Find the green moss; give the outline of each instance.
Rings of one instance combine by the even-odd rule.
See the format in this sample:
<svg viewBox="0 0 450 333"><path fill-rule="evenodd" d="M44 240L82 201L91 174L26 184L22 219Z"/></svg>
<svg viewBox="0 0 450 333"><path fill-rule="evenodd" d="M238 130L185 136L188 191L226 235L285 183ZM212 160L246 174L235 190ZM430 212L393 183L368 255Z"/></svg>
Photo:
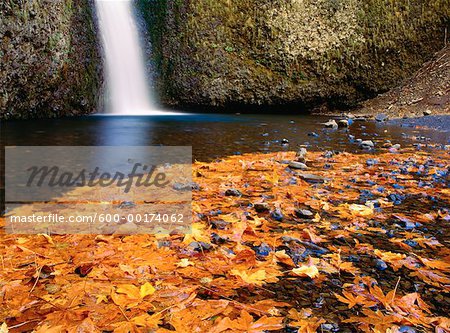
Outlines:
<svg viewBox="0 0 450 333"><path fill-rule="evenodd" d="M137 0L146 20L152 40L154 57L160 76L160 84L163 100L185 104L224 104L235 101L237 95L244 103L270 104L273 100L296 101L305 101L339 97L343 103L352 104L362 98L376 94L394 85L416 69L443 45L443 27L448 23L450 7L447 0L285 0L281 1L261 0L257 2L248 0Z"/></svg>

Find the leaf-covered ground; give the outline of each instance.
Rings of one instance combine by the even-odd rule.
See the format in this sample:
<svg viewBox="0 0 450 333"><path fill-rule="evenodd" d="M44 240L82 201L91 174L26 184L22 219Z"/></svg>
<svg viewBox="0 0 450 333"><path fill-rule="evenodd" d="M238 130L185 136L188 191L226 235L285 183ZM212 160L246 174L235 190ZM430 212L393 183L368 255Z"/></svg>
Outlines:
<svg viewBox="0 0 450 333"><path fill-rule="evenodd" d="M306 155L307 172L291 169L285 162L297 159L295 152L234 156L215 163L195 163L194 179L200 188L193 193L193 233L188 235L87 235L0 235L0 332L193 332L450 332L450 314L449 151L432 148L430 151L386 151L379 154L339 154L311 152Z"/></svg>

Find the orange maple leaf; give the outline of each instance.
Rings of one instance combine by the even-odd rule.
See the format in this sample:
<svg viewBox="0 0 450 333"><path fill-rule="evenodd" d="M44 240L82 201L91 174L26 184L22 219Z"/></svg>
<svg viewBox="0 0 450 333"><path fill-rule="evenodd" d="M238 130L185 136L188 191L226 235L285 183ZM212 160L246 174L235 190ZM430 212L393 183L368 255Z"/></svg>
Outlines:
<svg viewBox="0 0 450 333"><path fill-rule="evenodd" d="M270 317L264 316L255 321L253 317L246 311L242 309L241 315L238 319L232 320L227 317L223 318L211 331L211 333L217 333L229 330L235 332L258 333L262 333L266 331L280 330L284 326L282 325L283 317Z"/></svg>
<svg viewBox="0 0 450 333"><path fill-rule="evenodd" d="M338 300L348 305L349 310L350 309L356 305L359 304L364 304L365 299L363 296L359 295L355 297L352 293L345 291L343 291L343 296L340 295L335 293L334 295L335 295Z"/></svg>

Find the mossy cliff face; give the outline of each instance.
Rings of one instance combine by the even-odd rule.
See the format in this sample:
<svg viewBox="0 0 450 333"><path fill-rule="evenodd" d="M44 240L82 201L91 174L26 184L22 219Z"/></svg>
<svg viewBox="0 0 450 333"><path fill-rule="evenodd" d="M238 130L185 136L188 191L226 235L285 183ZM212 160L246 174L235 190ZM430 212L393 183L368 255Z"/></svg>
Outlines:
<svg viewBox="0 0 450 333"><path fill-rule="evenodd" d="M100 83L101 59L97 44L96 30L91 9L93 8L90 0L2 0L0 4L0 119L15 118L50 117L89 113L95 110Z"/></svg>
<svg viewBox="0 0 450 333"><path fill-rule="evenodd" d="M363 99L373 96L394 86L417 69L435 52L444 46L445 29L448 24L450 6L447 0L218 0L139 0L140 7L146 17L152 38L154 56L159 69L159 87L163 102L167 104L196 105L270 105L291 104L311 106L327 105L336 106L351 106Z"/></svg>

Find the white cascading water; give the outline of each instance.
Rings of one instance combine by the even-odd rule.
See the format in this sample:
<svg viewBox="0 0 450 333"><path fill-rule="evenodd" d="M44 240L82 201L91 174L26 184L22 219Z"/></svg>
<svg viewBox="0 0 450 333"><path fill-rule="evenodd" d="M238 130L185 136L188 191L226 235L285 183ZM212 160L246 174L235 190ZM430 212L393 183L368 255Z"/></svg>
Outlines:
<svg viewBox="0 0 450 333"><path fill-rule="evenodd" d="M132 0L96 0L96 5L106 64L107 83L109 94L109 101L107 109L107 113L118 115L160 114L164 112L158 111L153 101L153 97L150 92L146 76L147 72L145 68L139 40L138 29L133 15L132 4Z"/></svg>

